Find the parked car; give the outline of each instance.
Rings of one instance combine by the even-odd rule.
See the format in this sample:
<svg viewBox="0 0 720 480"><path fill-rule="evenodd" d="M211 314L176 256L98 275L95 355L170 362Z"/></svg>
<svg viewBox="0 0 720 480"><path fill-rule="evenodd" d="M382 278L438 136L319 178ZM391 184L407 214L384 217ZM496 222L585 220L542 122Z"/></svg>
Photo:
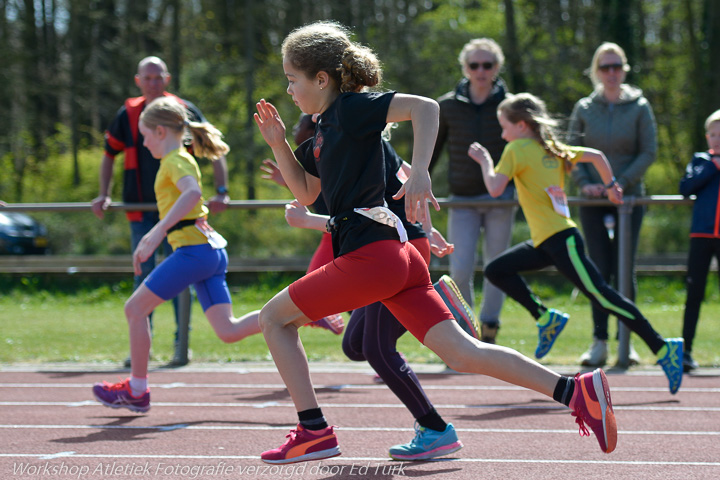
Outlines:
<svg viewBox="0 0 720 480"><path fill-rule="evenodd" d="M27 215L21 213L0 211L0 254L12 254L16 255L29 254L43 254L48 253L49 241L46 227L36 221Z"/></svg>

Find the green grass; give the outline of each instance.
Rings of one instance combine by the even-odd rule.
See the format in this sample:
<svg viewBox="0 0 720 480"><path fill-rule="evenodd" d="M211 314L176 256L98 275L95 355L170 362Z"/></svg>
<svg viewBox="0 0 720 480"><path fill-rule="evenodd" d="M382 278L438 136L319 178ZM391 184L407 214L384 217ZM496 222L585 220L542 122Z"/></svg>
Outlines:
<svg viewBox="0 0 720 480"><path fill-rule="evenodd" d="M122 307L132 287L126 282L96 286L89 283L59 286L25 278L20 282L0 282L0 287L4 294L0 298L0 363L92 362L116 364L128 355L128 335ZM537 275L529 277L533 287L548 305L570 313L571 320L551 352L542 362L565 365L575 365L579 356L589 345L592 331L589 303L581 294L573 299L571 289L556 277ZM638 306L663 336L681 336L685 292L682 279L678 277L646 277L640 279ZM261 334L231 345L227 345L218 340L203 315L198 302L193 302L191 341L194 362L234 362L272 360ZM707 299L703 306L694 347L694 358L703 366L720 366L720 333L716 320L720 314L720 301L716 279L711 279ZM504 307L499 342L532 357L536 344L536 329L531 316L512 300L507 300ZM234 311L237 316L260 307L293 278L268 274L254 284L232 287ZM321 329L302 328L301 335L310 360L347 361L341 350L341 338ZM169 361L173 353L174 322L172 305L166 302L157 309L154 319L153 359L158 362ZM399 348L410 361L421 363L440 361L435 355L409 335L404 335L399 342ZM650 351L637 337L633 342L645 365L655 361ZM615 359L616 341L611 341L611 360ZM615 332L615 322L611 318L611 332ZM478 291L477 303L482 299Z"/></svg>

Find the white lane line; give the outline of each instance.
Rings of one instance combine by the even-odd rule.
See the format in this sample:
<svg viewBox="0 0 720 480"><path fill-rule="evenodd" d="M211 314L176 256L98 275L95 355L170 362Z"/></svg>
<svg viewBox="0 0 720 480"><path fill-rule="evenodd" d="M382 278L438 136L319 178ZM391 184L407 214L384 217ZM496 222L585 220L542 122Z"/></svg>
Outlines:
<svg viewBox="0 0 720 480"><path fill-rule="evenodd" d="M167 389L185 388L190 389L209 389L220 388L257 390L258 389L286 389L285 384L216 383L218 384L173 382L165 384L152 384L152 388ZM424 390L441 390L514 391L527 391L527 389L510 385L504 386L456 385L423 385ZM0 383L0 388L79 388L84 389L92 387L91 383ZM387 386L383 385L351 384L331 384L327 385L315 385L315 389L348 390L388 390ZM612 387L612 392L668 392L667 387ZM688 388L682 387L681 393L720 393L720 387L708 387Z"/></svg>
<svg viewBox="0 0 720 480"><path fill-rule="evenodd" d="M440 463L504 463L527 464L574 464L585 465L589 464L604 465L624 465L639 466L643 465L674 466L720 467L720 462L704 462L640 461L623 461L609 460L605 461L580 459L576 460L570 459L513 459L491 458L480 459L474 458L454 458L450 459L434 459L428 461ZM84 454L74 454L72 458L98 458L127 459L206 460L259 460L259 456L253 455L239 455L235 456L225 455L152 455ZM385 457L351 457L340 456L327 459L322 461L334 463L351 461L360 462L376 462L388 465L411 465L413 462L400 462L392 461ZM25 454L21 453L9 454L0 453L0 458L42 458L47 455L55 454Z"/></svg>
<svg viewBox="0 0 720 480"><path fill-rule="evenodd" d="M68 429L125 430L145 430L160 431L189 430L214 431L223 430L246 431L284 431L293 426L264 426L196 425L183 424L152 426L108 425L64 425L60 424L48 425L26 425L0 424L0 429L18 430L29 429ZM543 434L563 434L568 433L577 434L577 429L518 429L496 428L456 428L457 432L478 433L493 433L526 434L534 433ZM642 431L620 430L621 435L664 435L679 436L683 435L690 436L720 436L720 431ZM370 432L412 432L411 428L395 427L339 427L338 430L345 431Z"/></svg>
<svg viewBox="0 0 720 480"><path fill-rule="evenodd" d="M226 403L214 402L152 402L152 407L176 407L204 408L208 407L231 408L295 408L291 402L279 402L274 401L261 403L253 402L230 402ZM435 408L452 409L497 409L506 410L510 409L521 410L546 410L568 411L567 407L549 403L545 405L533 405L491 404L476 405L468 404L435 404ZM703 412L707 413L720 412L720 407L713 407L699 406L695 407L673 406L652 406L648 405L634 406L613 405L615 411L671 412ZM18 407L41 406L73 407L96 406L102 406L99 402L89 400L76 402L39 402L6 401L0 402L0 406L13 406ZM322 403L322 408L393 408L406 409L402 403L344 403L339 404L329 403Z"/></svg>
<svg viewBox="0 0 720 480"><path fill-rule="evenodd" d="M60 452L41 456L39 459L44 460L48 460L65 457L73 456L76 453L73 451L68 451L64 452Z"/></svg>

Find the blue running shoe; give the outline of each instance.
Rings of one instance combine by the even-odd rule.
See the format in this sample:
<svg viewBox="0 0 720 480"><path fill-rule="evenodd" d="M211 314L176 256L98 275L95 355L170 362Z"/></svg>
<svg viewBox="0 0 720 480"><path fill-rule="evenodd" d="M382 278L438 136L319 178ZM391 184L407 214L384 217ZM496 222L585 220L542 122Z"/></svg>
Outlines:
<svg viewBox="0 0 720 480"><path fill-rule="evenodd" d="M458 287L449 275L443 275L433 286L453 315L453 316L464 331L476 339L480 339L480 328L472 309L463 297Z"/></svg>
<svg viewBox="0 0 720 480"><path fill-rule="evenodd" d="M446 428L443 432L436 431L420 426L416 421L415 430L416 434L414 439L410 442L406 444L397 445L390 448L389 455L393 460L408 460L413 461L430 459L441 456L450 454L457 451L464 446L459 440L452 424L448 424Z"/></svg>
<svg viewBox="0 0 720 480"><path fill-rule="evenodd" d="M537 323L539 330L538 334L539 339L535 354L536 358L540 359L548 353L552 347L555 341L565 326L569 318L569 315L554 309L548 309L540 318Z"/></svg>
<svg viewBox="0 0 720 480"><path fill-rule="evenodd" d="M658 357L657 364L661 365L668 379L670 392L671 394L675 394L679 389L682 381L683 371L683 360L684 338L668 338L664 340L666 343L658 353Z"/></svg>

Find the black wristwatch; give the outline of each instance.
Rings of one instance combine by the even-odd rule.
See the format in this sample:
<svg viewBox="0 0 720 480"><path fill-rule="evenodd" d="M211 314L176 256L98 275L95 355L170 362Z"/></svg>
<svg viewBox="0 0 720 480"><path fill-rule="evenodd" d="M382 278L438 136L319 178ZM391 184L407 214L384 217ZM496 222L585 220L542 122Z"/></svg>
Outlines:
<svg viewBox="0 0 720 480"><path fill-rule="evenodd" d="M605 186L606 189L609 189L613 187L617 182L616 178L613 176L610 182L606 185Z"/></svg>
<svg viewBox="0 0 720 480"><path fill-rule="evenodd" d="M226 186L225 185L221 185L216 188L216 192L221 195L226 195L228 194L228 190Z"/></svg>

